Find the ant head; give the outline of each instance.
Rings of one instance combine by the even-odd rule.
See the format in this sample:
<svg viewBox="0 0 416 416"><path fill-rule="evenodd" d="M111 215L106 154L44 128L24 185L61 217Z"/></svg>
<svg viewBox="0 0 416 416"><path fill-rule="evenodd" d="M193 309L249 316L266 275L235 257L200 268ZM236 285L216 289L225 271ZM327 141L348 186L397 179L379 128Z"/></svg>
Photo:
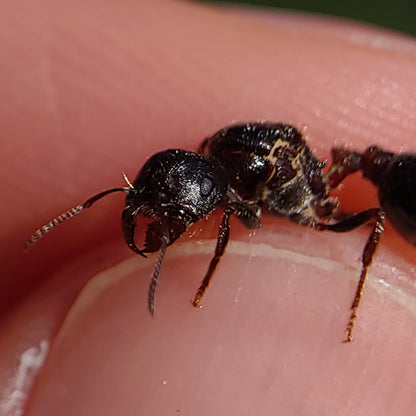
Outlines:
<svg viewBox="0 0 416 416"><path fill-rule="evenodd" d="M137 253L142 255L160 250L163 245L169 246L192 224L205 216L217 207L223 201L227 188L227 180L222 167L215 162L205 157L192 152L176 149L171 149L156 154L149 159L137 175L126 198L126 205L123 211L122 218L123 235L129 247ZM138 217L147 217L153 220L147 227L145 240L143 249L138 249L135 243L135 233L136 221Z"/></svg>

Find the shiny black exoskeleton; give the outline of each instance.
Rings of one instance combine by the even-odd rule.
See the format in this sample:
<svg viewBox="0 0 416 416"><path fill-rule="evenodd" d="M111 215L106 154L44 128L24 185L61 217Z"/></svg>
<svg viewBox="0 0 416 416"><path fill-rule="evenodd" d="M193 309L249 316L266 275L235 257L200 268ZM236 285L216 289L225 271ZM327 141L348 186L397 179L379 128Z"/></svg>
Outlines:
<svg viewBox="0 0 416 416"><path fill-rule="evenodd" d="M252 204L256 204L271 215L288 217L293 221L300 224L311 226L322 218L333 218L338 210L338 201L328 195L328 187L324 181L322 169L325 164L317 160L307 145L305 140L297 129L289 125L278 123L248 123L241 125L237 125L222 129L201 144L200 152L215 160L225 168L230 188L240 199Z"/></svg>
<svg viewBox="0 0 416 416"><path fill-rule="evenodd" d="M373 229L363 251L361 275L352 306L346 341L351 341L354 322L369 267L383 230L386 214L403 236L414 243L415 235L416 198L414 192L415 176L407 177L416 171L416 157L412 155L394 155L373 147L362 154L344 149L332 149L333 162L328 172L323 172L324 163L316 159L299 131L290 125L278 123L248 123L228 127L220 130L202 143L198 153L177 149L166 150L152 156L144 165L131 184L126 177L128 186L106 190L90 198L83 204L69 210L36 231L26 243L26 249L58 224L80 212L108 194L115 192L125 192L127 196L122 216L123 235L129 247L135 252L143 256L147 253L160 252L152 274L148 295L149 312L154 313L155 294L161 265L165 251L189 226L219 207L223 212L214 255L209 265L208 270L192 302L194 306L198 305L227 246L230 231L229 218L233 214L249 229L259 228L262 210L274 216L286 217L299 224L322 230L337 232L346 232L368 222L373 222ZM331 189L335 187L348 175L359 170L379 187L381 206L348 216L340 212L338 200L330 195ZM151 221L147 227L143 248L136 247L135 236L136 220L140 217L148 217Z"/></svg>
<svg viewBox="0 0 416 416"><path fill-rule="evenodd" d="M350 174L359 171L377 187L381 207L392 224L401 235L412 244L416 246L416 155L412 154L387 152L376 146L370 146L362 153L341 148L332 148L332 165L328 175L330 187L334 187Z"/></svg>
<svg viewBox="0 0 416 416"><path fill-rule="evenodd" d="M192 152L174 149L161 152L156 154L149 159L137 175L127 193L126 200L126 205L122 213L122 225L124 237L129 247L138 254L150 253L160 250L163 245L170 245L192 224L208 214L221 203L227 190L228 184L223 167L213 160ZM135 232L136 222L131 220L144 215L155 220L148 225L143 249L138 249L135 242Z"/></svg>

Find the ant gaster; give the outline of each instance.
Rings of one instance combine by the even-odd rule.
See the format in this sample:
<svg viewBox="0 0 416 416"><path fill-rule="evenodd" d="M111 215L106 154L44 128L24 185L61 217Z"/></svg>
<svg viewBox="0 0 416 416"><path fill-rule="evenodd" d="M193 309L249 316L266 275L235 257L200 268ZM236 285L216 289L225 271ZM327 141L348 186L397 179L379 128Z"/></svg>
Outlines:
<svg viewBox="0 0 416 416"><path fill-rule="evenodd" d="M352 332L368 269L383 231L386 214L403 236L414 243L416 239L416 202L414 194L416 175L408 175L416 172L416 157L412 155L397 155L372 147L361 153L339 148L332 149L333 162L326 175L323 171L325 163L317 160L297 129L287 124L257 122L231 126L220 130L202 143L198 153L177 149L166 150L152 156L144 165L132 183L128 182L128 186L106 190L92 197L82 204L64 213L35 232L26 244L26 249L58 224L80 212L108 194L115 192L127 193L125 207L122 213L122 226L124 238L130 249L144 257L146 253L159 252L151 278L148 294L148 310L154 314L155 295L160 269L165 251L189 226L219 207L223 211L215 251L206 274L195 295L192 304L197 307L227 246L230 231L229 218L234 215L249 229L260 228L262 211L274 216L284 216L296 223L322 231L347 232L371 221L374 225L363 251L360 279L356 291L346 332L346 342L352 341ZM359 170L378 187L381 206L350 215L343 214L339 208L338 200L330 195L330 190L335 187L348 175ZM143 249L139 249L135 242L136 219L147 216L152 221L147 227Z"/></svg>

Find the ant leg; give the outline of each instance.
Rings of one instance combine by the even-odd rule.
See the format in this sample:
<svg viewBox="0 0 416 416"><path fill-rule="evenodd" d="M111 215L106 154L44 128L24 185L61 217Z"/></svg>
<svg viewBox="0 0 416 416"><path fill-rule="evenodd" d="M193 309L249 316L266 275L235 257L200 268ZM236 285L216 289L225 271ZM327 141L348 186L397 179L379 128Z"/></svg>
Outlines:
<svg viewBox="0 0 416 416"><path fill-rule="evenodd" d="M328 184L330 188L334 188L340 184L345 177L360 170L361 170L361 166L362 156L360 153L341 148L332 148L331 151L332 161L328 171L324 176L324 181Z"/></svg>
<svg viewBox="0 0 416 416"><path fill-rule="evenodd" d="M231 211L228 207L224 212L222 218L217 239L217 243L214 256L211 261L207 272L201 284L197 290L193 300L192 301L192 305L197 308L209 284L213 274L218 264L220 259L224 253L226 247L229 239L230 228L229 223L229 219Z"/></svg>
<svg viewBox="0 0 416 416"><path fill-rule="evenodd" d="M346 339L343 341L347 343L352 341L352 333L357 315L357 311L361 300L369 266L370 266L376 249L378 245L380 238L384 231L384 225L386 214L381 208L373 208L353 215L335 224L328 225L319 223L314 226L317 230L329 230L335 232L348 232L370 221L374 220L375 222L371 233L364 247L362 255L362 264L360 277L352 304L350 309L351 311L350 317L346 329Z"/></svg>
<svg viewBox="0 0 416 416"><path fill-rule="evenodd" d="M240 202L233 202L228 205L230 212L231 213L236 216L239 220L246 228L251 229L256 229L260 228L261 224L260 215L261 217L261 208L256 204L251 204Z"/></svg>
<svg viewBox="0 0 416 416"><path fill-rule="evenodd" d="M214 256L211 261L207 272L201 284L196 293L192 302L193 306L197 307L199 304L209 284L215 270L219 262L225 251L228 242L230 229L229 222L229 218L231 214L235 215L246 228L251 229L258 229L261 225L260 219L261 211L259 206L255 204L248 204L240 202L232 202L226 206L223 214L218 236L217 243Z"/></svg>

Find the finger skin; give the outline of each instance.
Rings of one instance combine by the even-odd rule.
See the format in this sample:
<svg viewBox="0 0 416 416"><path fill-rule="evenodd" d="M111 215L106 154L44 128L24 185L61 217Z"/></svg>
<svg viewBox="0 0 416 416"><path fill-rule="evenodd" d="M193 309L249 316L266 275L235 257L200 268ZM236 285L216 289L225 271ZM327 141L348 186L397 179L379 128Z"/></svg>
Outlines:
<svg viewBox="0 0 416 416"><path fill-rule="evenodd" d="M233 221L230 246L203 301L203 309L193 309L189 302L204 273L214 248L203 240L215 238L219 217L201 221L169 251L163 265L155 320L146 314L146 290L154 259L144 260L130 254L121 237L119 215L123 204L121 195L109 198L49 235L24 255L21 250L25 240L36 227L102 189L122 185L122 170L132 179L148 156L169 146L196 149L201 139L233 121L262 120L286 121L304 130L312 149L323 160L333 145L348 145L360 150L374 143L394 151L406 148L415 151L415 42L395 35L346 24L321 29L326 22L292 18L267 19L196 4L152 0L126 5L93 2L65 5L53 3L5 2L0 35L5 58L0 71L4 99L0 104L4 180L1 240L5 272L2 276L3 338L0 343L3 392L15 388L18 356L45 338L50 346L49 354L29 398L27 415L62 414L232 414L320 414L412 414L416 408L414 372L416 368L414 302L414 252L389 228L374 262L351 346L341 343L359 269L359 259L368 230L340 236L308 230L282 220L264 219L262 229L252 235ZM357 211L376 204L375 191L358 177L347 181L340 197L345 209ZM397 297L391 287L401 289L408 297ZM379 278L391 286L377 284Z"/></svg>

